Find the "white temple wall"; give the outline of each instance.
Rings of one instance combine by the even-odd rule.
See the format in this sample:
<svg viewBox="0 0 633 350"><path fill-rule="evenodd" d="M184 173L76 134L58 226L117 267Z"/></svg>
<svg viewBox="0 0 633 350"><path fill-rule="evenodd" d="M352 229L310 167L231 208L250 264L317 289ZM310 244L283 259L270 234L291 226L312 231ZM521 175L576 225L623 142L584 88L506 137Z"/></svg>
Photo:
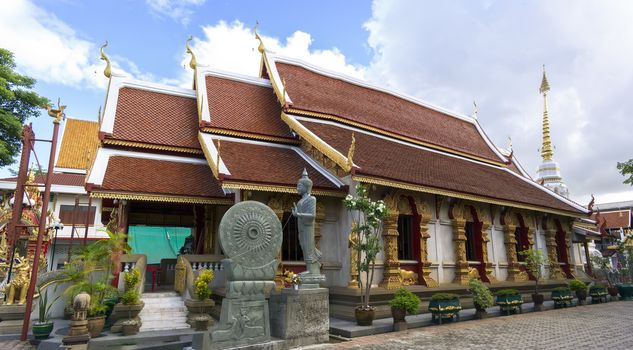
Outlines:
<svg viewBox="0 0 633 350"><path fill-rule="evenodd" d="M325 217L321 227L320 249L322 253L322 271L326 277L326 286L347 286L349 278L349 260L348 237L351 225L349 222L349 216L342 204L342 198L318 197L317 201L321 200L325 207Z"/></svg>
<svg viewBox="0 0 633 350"><path fill-rule="evenodd" d="M498 281L503 281L507 280L507 274L508 262L505 241L505 236L503 228L500 224L498 214L493 221L495 224L490 226L492 231L490 235L492 248L489 247L489 252L492 252L493 258L494 258L493 263L495 275Z"/></svg>

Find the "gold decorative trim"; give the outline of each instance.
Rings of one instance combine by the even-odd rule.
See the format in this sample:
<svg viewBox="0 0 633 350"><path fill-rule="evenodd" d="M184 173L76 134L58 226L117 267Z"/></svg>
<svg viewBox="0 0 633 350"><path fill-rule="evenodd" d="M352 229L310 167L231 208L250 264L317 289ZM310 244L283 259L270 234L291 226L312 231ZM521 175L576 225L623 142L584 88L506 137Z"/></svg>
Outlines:
<svg viewBox="0 0 633 350"><path fill-rule="evenodd" d="M199 132L198 134L198 138L202 148L205 157L215 178L219 180L219 164L216 164L216 160L214 159L213 158L208 148L202 135L204 135L203 134Z"/></svg>
<svg viewBox="0 0 633 350"><path fill-rule="evenodd" d="M407 137L360 123L335 116L316 112L306 111L298 109L290 108L287 113L291 113L320 118L335 121L362 129L367 130L401 140L433 149L480 161L489 164L506 168L508 165L500 161L495 161L467 153L429 143Z"/></svg>
<svg viewBox="0 0 633 350"><path fill-rule="evenodd" d="M296 194L296 187L292 186L259 185L255 184L225 181L221 183L223 189L235 189L246 190L261 191L270 192L289 193ZM312 194L318 196L341 197L341 198L346 196L348 192L329 190L312 189Z"/></svg>
<svg viewBox="0 0 633 350"><path fill-rule="evenodd" d="M168 151L183 153L198 154L203 154L202 150L198 149L180 147L160 145L156 145L145 143L139 142L127 141L108 139L104 139L103 143L108 145L112 145L130 147L135 147L148 149Z"/></svg>
<svg viewBox="0 0 633 350"><path fill-rule="evenodd" d="M202 127L202 132L222 135L238 137L257 140L295 144L299 145L300 141L293 139L255 134L246 132L242 132L210 127Z"/></svg>
<svg viewBox="0 0 633 350"><path fill-rule="evenodd" d="M235 202L231 199L211 198L207 198L184 196L158 195L135 193L102 192L91 192L90 197L95 198L129 200L134 200L156 202L182 203L199 204L207 204L230 205Z"/></svg>
<svg viewBox="0 0 633 350"><path fill-rule="evenodd" d="M335 149L320 139L300 123L293 118L282 112L281 115L282 120L288 124L290 128L322 153L333 161L346 172L350 172L351 168L350 163L347 158Z"/></svg>
<svg viewBox="0 0 633 350"><path fill-rule="evenodd" d="M577 213L524 204L517 203L512 201L498 200L475 195L471 195L453 191L440 189L419 185L414 185L406 183L386 180L363 176L353 176L352 179L356 181L390 187L398 188L412 191L449 196L456 198L470 200L479 202L488 203L504 206L510 206L516 208L532 210L542 212L555 214L574 218L583 216L583 213Z"/></svg>

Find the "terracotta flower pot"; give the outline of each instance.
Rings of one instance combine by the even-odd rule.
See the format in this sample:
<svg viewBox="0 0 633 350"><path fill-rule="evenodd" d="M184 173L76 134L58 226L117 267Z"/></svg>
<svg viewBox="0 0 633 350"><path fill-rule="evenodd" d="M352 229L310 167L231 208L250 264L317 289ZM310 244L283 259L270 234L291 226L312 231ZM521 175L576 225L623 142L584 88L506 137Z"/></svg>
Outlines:
<svg viewBox="0 0 633 350"><path fill-rule="evenodd" d="M355 311L355 318L359 326L371 326L373 322L373 320L375 316L375 311L373 307L371 307L367 309L363 308L356 308Z"/></svg>
<svg viewBox="0 0 633 350"><path fill-rule="evenodd" d="M98 317L88 318L88 328L91 338L95 338L100 336L105 324L105 316L96 316Z"/></svg>

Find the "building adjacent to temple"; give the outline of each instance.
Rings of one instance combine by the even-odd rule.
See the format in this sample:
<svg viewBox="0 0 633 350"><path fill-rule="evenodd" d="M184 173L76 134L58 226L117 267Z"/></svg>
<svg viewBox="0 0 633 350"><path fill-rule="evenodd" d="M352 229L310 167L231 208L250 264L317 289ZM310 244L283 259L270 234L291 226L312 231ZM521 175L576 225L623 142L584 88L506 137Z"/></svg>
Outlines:
<svg viewBox="0 0 633 350"><path fill-rule="evenodd" d="M445 285L465 285L472 276L493 284L502 281L518 282L530 279L517 252L533 246L545 250L551 262L546 275L551 279L565 279L584 274L580 249L572 249L574 220L589 216L589 210L567 198L568 193L553 159L545 101L543 161L535 182L508 152L500 151L488 138L475 118L451 112L431 104L293 59L277 56L266 50L260 38L261 65L258 78L217 71L198 63L188 46L194 75L191 89L134 80L106 72L109 84L98 133L100 142L84 185L93 200L100 199L103 219L113 213L118 226L130 235L136 252L148 254L148 264L159 264L164 259L174 259L187 234L194 235L196 254L222 254L216 235L220 218L232 204L246 200L262 201L273 209L285 227L280 273L303 270L303 259L291 210L298 198L295 187L304 167L314 183L313 194L318 198L316 240L323 254L323 273L332 292L353 286L358 276L348 242L351 221L340 201L359 184L367 185L373 198L384 200L389 209L383 232L383 253L379 255L377 285L391 290L407 283L435 288ZM550 87L544 74L541 91L546 99Z"/></svg>

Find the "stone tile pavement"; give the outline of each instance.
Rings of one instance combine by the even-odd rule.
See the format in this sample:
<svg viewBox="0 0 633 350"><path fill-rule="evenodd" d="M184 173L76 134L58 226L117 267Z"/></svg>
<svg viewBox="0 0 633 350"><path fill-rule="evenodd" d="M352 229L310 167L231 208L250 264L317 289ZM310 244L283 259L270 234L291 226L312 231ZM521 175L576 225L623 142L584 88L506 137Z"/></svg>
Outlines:
<svg viewBox="0 0 633 350"><path fill-rule="evenodd" d="M304 348L309 350L342 349L392 349L396 350L421 349L558 349L607 349L611 350L622 349L633 349L633 302L622 301L603 304L589 305L563 309L485 319L486 320L466 321L438 326L425 327L407 331L355 338L351 341L334 344L325 344Z"/></svg>

